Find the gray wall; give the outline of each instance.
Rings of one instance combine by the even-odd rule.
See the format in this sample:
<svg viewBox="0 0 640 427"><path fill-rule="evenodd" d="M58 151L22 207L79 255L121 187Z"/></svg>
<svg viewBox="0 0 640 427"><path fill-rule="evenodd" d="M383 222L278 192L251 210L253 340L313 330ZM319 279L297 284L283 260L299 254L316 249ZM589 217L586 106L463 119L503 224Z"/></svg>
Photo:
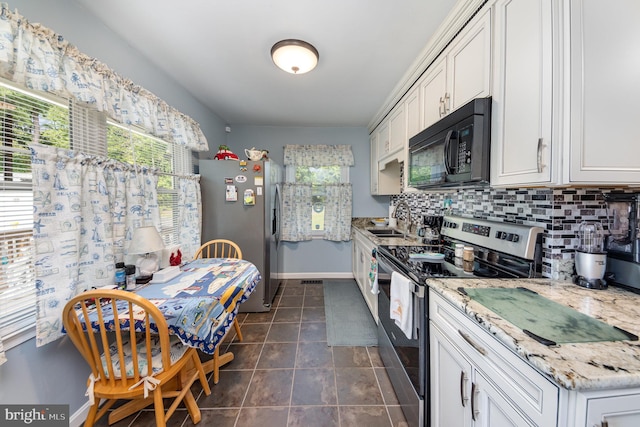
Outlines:
<svg viewBox="0 0 640 427"><path fill-rule="evenodd" d="M268 149L270 158L282 165L283 159L283 146L290 144L342 144L351 145L356 164L350 170L350 180L353 186L353 207L352 216L359 217L386 216L388 212L389 196L370 196L370 165L369 136L366 127L279 127L257 126L238 126L232 128L228 136L228 147L241 158L245 158L244 148ZM284 242L283 256L284 260L283 270L286 277L308 277L314 273L336 273L351 274L351 242L330 242L323 239L303 242ZM212 153L206 157L211 158Z"/></svg>
<svg viewBox="0 0 640 427"><path fill-rule="evenodd" d="M198 121L210 144L215 147L226 140L223 121L192 96L187 93L180 84L161 72L138 52L134 51L123 41L76 3L70 0L11 0L7 3L12 10L16 9L31 22L39 22L63 36L83 52L98 59L108 65L114 71L151 91L174 107ZM34 338L6 352L9 361L0 367L0 402L7 404L69 404L71 415L87 402L85 395L88 367L67 338L36 349Z"/></svg>

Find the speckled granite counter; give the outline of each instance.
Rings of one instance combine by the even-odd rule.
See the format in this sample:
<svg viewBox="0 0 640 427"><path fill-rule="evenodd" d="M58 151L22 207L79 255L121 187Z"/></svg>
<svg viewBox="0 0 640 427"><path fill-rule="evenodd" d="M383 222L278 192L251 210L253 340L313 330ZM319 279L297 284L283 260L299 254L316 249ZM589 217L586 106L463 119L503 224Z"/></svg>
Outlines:
<svg viewBox="0 0 640 427"><path fill-rule="evenodd" d="M606 290L590 290L579 287L570 282L556 281L545 279L485 279L475 278L457 279L453 278L441 279L429 279L429 285L434 291L439 293L496 337L496 338L562 387L579 390L640 387L640 341L600 342L546 346L529 337L520 329L458 291L457 287L474 288L504 288L525 287L545 297L609 324L640 336L640 296L611 286Z"/></svg>
<svg viewBox="0 0 640 427"><path fill-rule="evenodd" d="M398 231L402 231L402 222L399 223L399 227L394 228L386 227L380 227L376 226L372 223L373 217L358 217L356 218L352 218L352 228L360 232L375 244L378 245L394 245L417 246L422 246L421 241L414 236L410 236L408 240L401 237L377 237L366 231L369 229L393 229Z"/></svg>

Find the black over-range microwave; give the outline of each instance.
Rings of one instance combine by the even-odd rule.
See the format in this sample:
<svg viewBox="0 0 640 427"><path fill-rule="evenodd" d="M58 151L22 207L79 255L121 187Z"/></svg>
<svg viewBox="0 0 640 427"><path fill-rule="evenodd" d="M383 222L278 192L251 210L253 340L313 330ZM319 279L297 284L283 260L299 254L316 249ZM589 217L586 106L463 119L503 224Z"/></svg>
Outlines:
<svg viewBox="0 0 640 427"><path fill-rule="evenodd" d="M491 97L475 99L444 117L434 124L409 139L408 186L416 188L445 187L468 185L483 185L489 183L490 173L490 149Z"/></svg>

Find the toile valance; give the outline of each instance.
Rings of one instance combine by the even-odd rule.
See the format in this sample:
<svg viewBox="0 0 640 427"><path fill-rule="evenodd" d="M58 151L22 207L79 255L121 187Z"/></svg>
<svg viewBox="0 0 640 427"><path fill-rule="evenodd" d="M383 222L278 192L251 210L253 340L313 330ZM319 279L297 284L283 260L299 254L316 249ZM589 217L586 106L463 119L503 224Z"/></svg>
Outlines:
<svg viewBox="0 0 640 427"><path fill-rule="evenodd" d="M40 24L30 22L16 12L11 12L6 4L2 4L0 15L0 76L36 91L45 92L84 103L102 112L119 123L141 127L151 134L170 142L187 147L195 151L208 151L208 143L197 122L186 115L171 107L152 93L117 74L103 63L80 52L60 35Z"/></svg>
<svg viewBox="0 0 640 427"><path fill-rule="evenodd" d="M354 166L354 159L350 145L286 145L284 148L284 166L309 166L313 167L330 166Z"/></svg>

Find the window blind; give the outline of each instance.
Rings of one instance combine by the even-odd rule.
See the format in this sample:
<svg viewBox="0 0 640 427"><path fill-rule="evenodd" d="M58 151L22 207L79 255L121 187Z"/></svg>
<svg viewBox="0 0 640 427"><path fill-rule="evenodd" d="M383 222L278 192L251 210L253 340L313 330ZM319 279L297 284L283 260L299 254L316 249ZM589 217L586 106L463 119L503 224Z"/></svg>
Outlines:
<svg viewBox="0 0 640 427"><path fill-rule="evenodd" d="M69 148L69 119L68 108L65 102L37 95L5 84L0 81L0 207L0 290L0 333L6 350L34 335L35 309L35 272L33 262L33 200L39 196L38 191L32 192L30 152L27 145L37 143Z"/></svg>

